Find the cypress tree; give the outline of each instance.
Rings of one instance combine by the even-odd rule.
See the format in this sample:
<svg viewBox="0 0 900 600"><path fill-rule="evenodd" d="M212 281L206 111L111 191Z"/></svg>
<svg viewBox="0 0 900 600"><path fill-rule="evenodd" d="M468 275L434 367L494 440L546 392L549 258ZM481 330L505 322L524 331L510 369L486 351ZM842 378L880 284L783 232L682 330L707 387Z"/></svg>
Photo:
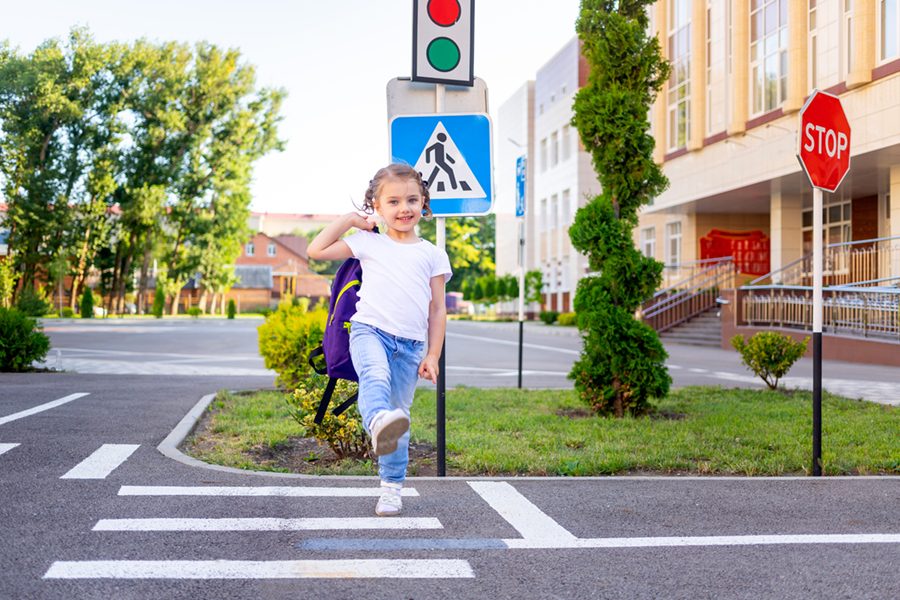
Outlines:
<svg viewBox="0 0 900 600"><path fill-rule="evenodd" d="M574 302L578 326L583 338L583 350L570 375L581 398L599 414L642 414L650 409L649 399L665 396L672 381L665 366L666 353L655 331L634 316L642 301L651 296L661 281L662 264L641 254L633 245L632 230L638 223L638 210L664 190L669 183L652 157L655 141L649 134L648 114L654 99L669 75L669 64L662 58L657 38L649 34L647 10L653 0L583 0L576 27L590 71L586 86L575 95L573 124L591 158L603 191L577 212L569 234L574 247L586 255L593 275L580 279Z"/></svg>
<svg viewBox="0 0 900 600"><path fill-rule="evenodd" d="M94 304L93 299L93 292L89 287L85 286L82 295L80 303L80 313L82 318L93 318L94 314L93 313Z"/></svg>

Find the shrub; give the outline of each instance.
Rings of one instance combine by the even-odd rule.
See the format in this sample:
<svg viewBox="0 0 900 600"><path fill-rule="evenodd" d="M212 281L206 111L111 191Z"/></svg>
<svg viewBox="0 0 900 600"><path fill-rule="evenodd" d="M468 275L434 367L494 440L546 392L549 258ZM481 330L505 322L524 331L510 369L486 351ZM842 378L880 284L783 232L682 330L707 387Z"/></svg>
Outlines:
<svg viewBox="0 0 900 600"><path fill-rule="evenodd" d="M369 444L356 403L338 416L332 414L331 409L338 405L355 392L357 384L344 380L339 380L335 388L330 407L321 424L316 424L314 419L328 379L324 376L312 375L298 385L291 395L286 397L292 417L305 428L307 434L325 442L339 458L366 458L369 452Z"/></svg>
<svg viewBox="0 0 900 600"><path fill-rule="evenodd" d="M236 314L236 304L234 299L229 299L226 310L228 320L229 319L234 319Z"/></svg>
<svg viewBox="0 0 900 600"><path fill-rule="evenodd" d="M577 316L575 312L567 312L565 313L561 313L558 317L558 324L562 326L575 326L577 323Z"/></svg>
<svg viewBox="0 0 900 600"><path fill-rule="evenodd" d="M6 260L0 261L0 307L7 308L9 307L18 278L18 274L14 270L11 261L8 257Z"/></svg>
<svg viewBox="0 0 900 600"><path fill-rule="evenodd" d="M27 316L40 317L49 312L51 304L44 293L31 288L23 288L20 292L16 304L16 308Z"/></svg>
<svg viewBox="0 0 900 600"><path fill-rule="evenodd" d="M36 320L16 309L0 307L0 371L7 372L20 372L30 370L34 361L39 361L45 358L50 347L49 338L41 331L41 327Z"/></svg>
<svg viewBox="0 0 900 600"><path fill-rule="evenodd" d="M557 321L560 313L558 311L554 311L540 311L539 316L540 320L544 322L545 324L550 325Z"/></svg>
<svg viewBox="0 0 900 600"><path fill-rule="evenodd" d="M63 307L62 312L62 318L73 318L74 316L74 310L70 307Z"/></svg>
<svg viewBox="0 0 900 600"><path fill-rule="evenodd" d="M745 342L743 335L735 335L730 341L733 347L741 354L743 363L766 383L770 389L776 389L779 381L805 352L810 338L806 337L802 342L795 341L789 336L775 332L758 332Z"/></svg>
<svg viewBox="0 0 900 600"><path fill-rule="evenodd" d="M198 307L191 307L187 310L187 314L193 318L197 318L203 314L202 308Z"/></svg>
<svg viewBox="0 0 900 600"><path fill-rule="evenodd" d="M152 315L157 318L162 318L165 307L165 295L161 285L159 285L159 280L155 291L154 298L151 310Z"/></svg>
<svg viewBox="0 0 900 600"><path fill-rule="evenodd" d="M94 314L93 312L94 304L93 292L89 287L85 286L80 303L80 314L82 318L93 318Z"/></svg>
<svg viewBox="0 0 900 600"><path fill-rule="evenodd" d="M327 311L320 309L308 312L294 306L289 302L282 302L276 311L267 316L265 321L258 329L259 350L264 359L266 368L274 369L277 374L276 383L285 389L295 389L307 378L311 371L307 363L309 352L322 342Z"/></svg>

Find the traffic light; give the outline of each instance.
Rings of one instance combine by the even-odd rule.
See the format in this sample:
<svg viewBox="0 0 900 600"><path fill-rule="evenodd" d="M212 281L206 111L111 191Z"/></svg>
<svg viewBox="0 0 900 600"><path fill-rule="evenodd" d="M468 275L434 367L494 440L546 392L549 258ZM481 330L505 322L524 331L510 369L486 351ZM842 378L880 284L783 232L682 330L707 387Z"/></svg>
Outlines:
<svg viewBox="0 0 900 600"><path fill-rule="evenodd" d="M474 0L414 0L413 45L413 69L412 80L425 82L472 86L474 82L473 68L474 16Z"/></svg>

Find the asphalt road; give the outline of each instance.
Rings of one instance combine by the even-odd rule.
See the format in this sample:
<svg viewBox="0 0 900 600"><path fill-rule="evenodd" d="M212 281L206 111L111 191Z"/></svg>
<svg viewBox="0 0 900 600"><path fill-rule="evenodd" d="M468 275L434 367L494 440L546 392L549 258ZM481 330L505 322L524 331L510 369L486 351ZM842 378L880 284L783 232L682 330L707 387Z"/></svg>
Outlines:
<svg viewBox="0 0 900 600"><path fill-rule="evenodd" d="M75 373L0 374L0 598L900 598L900 478L681 478L637 477L576 479L410 479L402 519L374 519L374 478L324 478L256 474L198 467L165 456L156 448L204 395L226 386L235 390L270 386L273 377L252 360L252 326L227 327L214 322L142 324L140 332L50 331L64 356L78 352L93 356L94 368L105 361L154 373L138 374ZM509 376L497 375L506 365L484 340L448 336L448 361L465 360L497 371L482 376L509 382ZM566 370L566 353L549 350L532 358L527 367L536 371ZM578 338L529 336L532 345L564 348ZM451 333L479 338L500 338L500 329L453 328ZM231 369L230 374L166 373L165 363L172 371ZM469 339L475 346L454 360L454 344Z"/></svg>

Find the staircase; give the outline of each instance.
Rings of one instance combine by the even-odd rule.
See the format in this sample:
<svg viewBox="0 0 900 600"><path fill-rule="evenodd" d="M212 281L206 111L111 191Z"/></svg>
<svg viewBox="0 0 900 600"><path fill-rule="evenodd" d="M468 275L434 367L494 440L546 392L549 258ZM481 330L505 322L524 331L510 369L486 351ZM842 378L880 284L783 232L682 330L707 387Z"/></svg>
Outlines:
<svg viewBox="0 0 900 600"><path fill-rule="evenodd" d="M660 338L664 344L669 343L720 348L721 344L721 324L718 307L714 307L679 325L660 333Z"/></svg>

